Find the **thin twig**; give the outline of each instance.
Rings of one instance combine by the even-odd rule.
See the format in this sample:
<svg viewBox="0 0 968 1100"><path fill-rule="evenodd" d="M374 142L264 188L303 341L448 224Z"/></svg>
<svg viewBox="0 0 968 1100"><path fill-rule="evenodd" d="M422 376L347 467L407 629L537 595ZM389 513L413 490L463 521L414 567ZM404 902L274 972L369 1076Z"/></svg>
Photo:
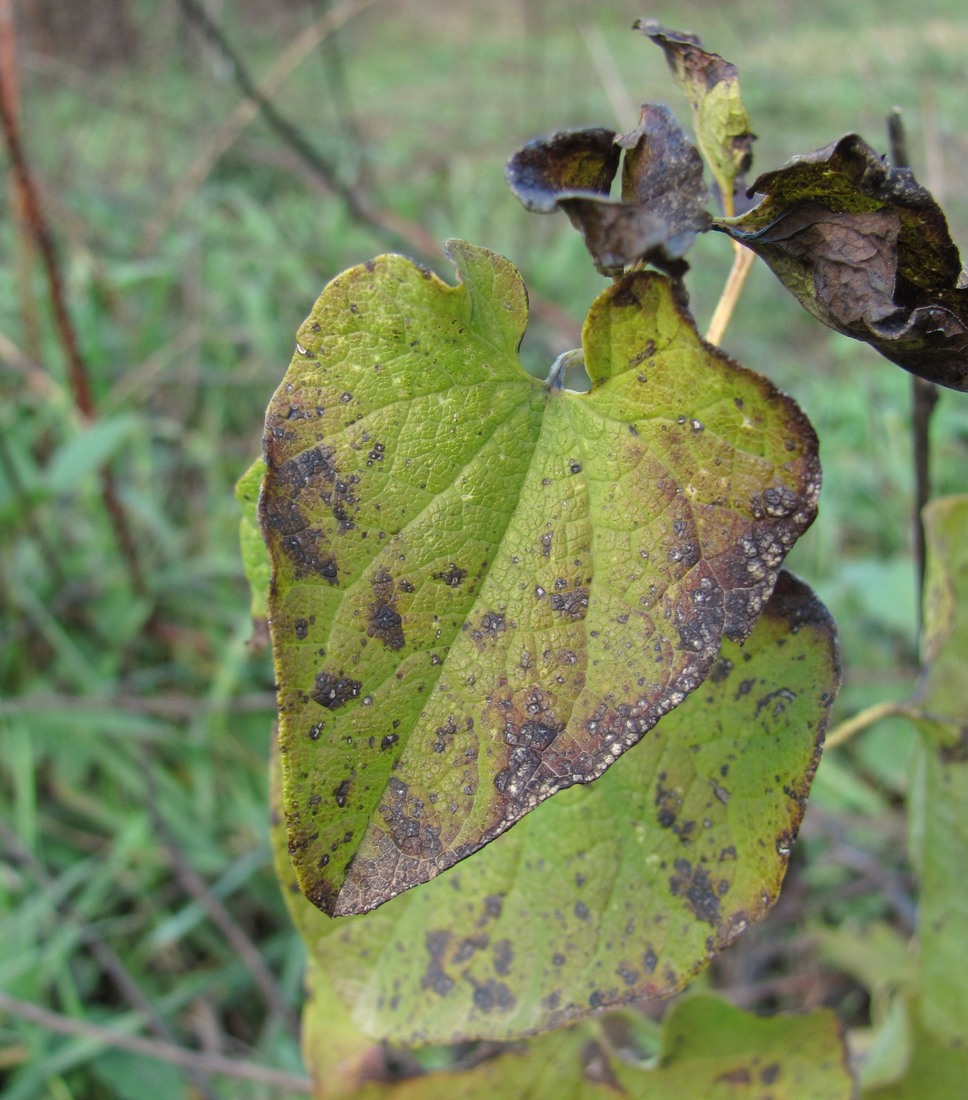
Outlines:
<svg viewBox="0 0 968 1100"><path fill-rule="evenodd" d="M826 736L824 743L825 752L838 747L854 736L885 718L899 716L911 716L913 712L910 707L902 703L890 702L883 702L873 705L859 712L850 718L842 722Z"/></svg>
<svg viewBox="0 0 968 1100"><path fill-rule="evenodd" d="M244 97L213 135L206 139L200 152L146 226L137 250L139 255L152 253L169 224L243 131L266 107L295 69L320 43L351 19L373 4L377 0L350 0L332 9L301 33L282 54L258 84L251 78L224 37L205 12L188 0L182 6L190 18L198 23L230 63L237 82L244 92ZM333 174L332 166L327 165L327 178ZM308 141L302 139L305 146L309 147Z"/></svg>
<svg viewBox="0 0 968 1100"><path fill-rule="evenodd" d="M594 24L587 24L581 28L582 36L591 58L598 77L617 121L617 126L621 129L631 128L637 121L636 105L625 82L619 75L621 70L600 28Z"/></svg>
<svg viewBox="0 0 968 1100"><path fill-rule="evenodd" d="M360 225L375 231L393 247L415 252L427 259L438 259L441 250L440 243L426 230L390 211L378 208L368 200L360 188L346 184L339 177L334 165L317 150L297 127L277 110L262 87L256 83L222 32L194 0L178 0L184 11L214 43L229 63L236 83L246 96L256 104L266 123L295 155L299 164L309 172L314 181L343 202L350 217ZM529 292L529 302L532 314L554 331L561 351L574 346L576 323L564 310L533 292ZM334 20L339 9L333 9L329 17Z"/></svg>
<svg viewBox="0 0 968 1100"><path fill-rule="evenodd" d="M932 416L939 397L939 388L935 383L913 376L911 386L912 422L912 453L915 486L912 521L916 577L918 631L920 635L926 564L926 539L922 513L931 498L931 457L930 434ZM892 164L896 168L907 168L910 164L905 131L900 108L894 107L887 119Z"/></svg>
<svg viewBox="0 0 968 1100"><path fill-rule="evenodd" d="M23 377L29 387L41 396L47 398L52 398L60 392L58 387L39 363L10 339L4 332L0 331L0 361Z"/></svg>
<svg viewBox="0 0 968 1100"><path fill-rule="evenodd" d="M121 959L90 923L77 919L69 902L63 899L55 905L60 916L76 922L79 935L103 970L111 979L121 994L133 1008L142 1013L148 1026L159 1039L170 1041L176 1037L162 1016L143 992ZM30 869L36 881L46 888L54 881L33 854L19 839L7 822L0 820L0 835L9 855ZM218 1100L219 1095L199 1068L189 1068L194 1084L208 1100Z"/></svg>
<svg viewBox="0 0 968 1100"><path fill-rule="evenodd" d="M344 202L355 220L367 221L367 215L357 191L340 180L336 166L323 155L294 123L283 115L252 76L220 28L212 19L197 0L178 0L187 18L197 25L227 61L234 81L247 98L253 103L269 127L329 184ZM374 0L358 0L338 10L354 14ZM334 13L330 13L329 22L334 22Z"/></svg>
<svg viewBox="0 0 968 1100"><path fill-rule="evenodd" d="M734 260L725 285L709 325L705 338L709 343L718 346L721 342L740 296L744 284L755 259L755 254L744 246L734 241Z"/></svg>
<svg viewBox="0 0 968 1100"><path fill-rule="evenodd" d="M312 1095L312 1085L307 1077L225 1056L196 1052L170 1043L132 1035L48 1010L39 1005L16 998L0 991L0 1010L35 1024L55 1033L93 1041L100 1044L162 1061L187 1069L193 1069L204 1074L230 1077L306 1095Z"/></svg>
<svg viewBox="0 0 968 1100"><path fill-rule="evenodd" d="M68 311L63 282L52 235L43 214L40 197L30 171L21 139L11 93L13 78L10 66L0 66L0 118L22 206L41 259L47 280L49 297L57 332L67 360L69 381L75 405L84 420L93 421L96 415L89 369L82 356L75 330ZM103 467L99 476L101 498L110 521L134 590L143 596L147 590L141 569L137 547L118 494L111 468ZM4 25L4 36L12 35L12 27ZM13 52L13 47L7 47L5 52Z"/></svg>

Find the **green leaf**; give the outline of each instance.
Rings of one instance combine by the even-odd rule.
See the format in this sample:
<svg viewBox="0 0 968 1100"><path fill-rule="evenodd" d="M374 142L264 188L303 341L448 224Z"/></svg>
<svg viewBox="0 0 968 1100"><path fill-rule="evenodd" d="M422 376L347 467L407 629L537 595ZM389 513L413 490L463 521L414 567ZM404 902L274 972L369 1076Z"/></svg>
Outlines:
<svg viewBox="0 0 968 1100"><path fill-rule="evenodd" d="M754 136L750 131L750 122L740 96L737 68L718 55L704 50L697 36L663 28L653 21L639 21L633 25L662 48L672 71L687 97L699 146L711 170L722 195L724 208L730 217L734 212L734 197L738 182L750 166Z"/></svg>
<svg viewBox="0 0 968 1100"><path fill-rule="evenodd" d="M242 517L240 523L240 544L243 567L251 589L251 614L254 620L266 618L271 569L266 547L258 523L258 498L265 471L265 460L260 456L249 467L236 483L235 496L242 509Z"/></svg>
<svg viewBox="0 0 968 1100"><path fill-rule="evenodd" d="M849 135L822 149L758 178L750 190L764 194L761 202L742 217L714 225L761 256L788 290L815 317L837 331L870 344L886 358L917 375L953 389L968 390L968 290L962 284L960 259L941 209L907 169L889 169L881 158L856 135Z"/></svg>
<svg viewBox="0 0 968 1100"><path fill-rule="evenodd" d="M351 1011L358 1027L372 1038L411 1043L517 1038L605 1007L674 992L749 924L766 914L777 896L801 817L838 678L832 621L807 588L785 574L743 649L728 641L707 682L592 785L572 788L547 801L510 831L460 865L371 913L338 921L324 916L301 896L286 855L281 821L274 830L277 865L295 922L309 948L316 970Z"/></svg>
<svg viewBox="0 0 968 1100"><path fill-rule="evenodd" d="M524 372L516 355L526 323L526 290L510 262L486 250L451 241L449 249L463 282L452 288L400 256L386 256L342 274L328 286L298 334L297 353L267 412L261 522L273 564L269 611L276 665L289 844L302 888L315 904L336 915L366 911L470 855L559 789L594 779L706 678L724 637L744 639L773 587L783 556L814 517L819 484L815 436L796 404L701 341L669 282L655 273L635 272L604 292L590 309L582 339L591 392L567 391L557 369L544 385Z"/></svg>
<svg viewBox="0 0 968 1100"><path fill-rule="evenodd" d="M846 1052L835 1015L827 1009L800 1016L760 1019L709 995L686 998L671 1008L663 1025L663 1045L657 1066L649 1068L625 1063L609 1050L598 1028L588 1025L564 1029L531 1041L526 1047L516 1046L466 1071L434 1073L397 1083L374 1083L354 1094L356 1100L440 1100L526 1097L530 1100L614 1100L618 1097L644 1097L655 1100L851 1100L855 1087L846 1063Z"/></svg>
<svg viewBox="0 0 968 1100"><path fill-rule="evenodd" d="M915 701L926 711L960 731L968 724L968 687L965 680L965 656L968 651L968 495L944 497L925 507L923 518L927 548L921 678Z"/></svg>
<svg viewBox="0 0 968 1100"><path fill-rule="evenodd" d="M763 1019L742 1011L711 995L685 998L670 1010L663 1027L663 1047L655 1077L623 1068L618 1078L630 1095L648 1095L649 1100L681 1100L687 1096L708 1100L851 1100L854 1086L838 1021L834 1013L826 1010L803 1015ZM633 1091L638 1080L649 1090Z"/></svg>
<svg viewBox="0 0 968 1100"><path fill-rule="evenodd" d="M527 209L545 214L562 208L579 231L600 273L619 276L627 265L644 261L678 274L684 270L682 258L700 232L710 225L701 158L665 105L644 104L637 128L622 137L603 129L564 131L529 142L512 156L505 171L509 187ZM608 198L624 148L621 201Z"/></svg>
<svg viewBox="0 0 968 1100"><path fill-rule="evenodd" d="M927 558L921 681L915 702L924 719L918 722L922 734L917 786L913 796L919 804L920 826L914 831L912 856L921 879L919 953L921 976L921 1016L925 1027L943 1041L968 1039L968 986L964 971L964 951L968 936L968 891L963 880L968 862L968 686L965 674L965 656L968 651L968 495L933 501L924 511Z"/></svg>
<svg viewBox="0 0 968 1100"><path fill-rule="evenodd" d="M885 1087L865 1089L863 1093L864 1100L958 1100L965 1095L965 1084L968 1079L968 1049L963 1034L958 1037L942 1038L923 1025L916 1003L911 1006L910 1029L911 1057L905 1073L898 1081Z"/></svg>

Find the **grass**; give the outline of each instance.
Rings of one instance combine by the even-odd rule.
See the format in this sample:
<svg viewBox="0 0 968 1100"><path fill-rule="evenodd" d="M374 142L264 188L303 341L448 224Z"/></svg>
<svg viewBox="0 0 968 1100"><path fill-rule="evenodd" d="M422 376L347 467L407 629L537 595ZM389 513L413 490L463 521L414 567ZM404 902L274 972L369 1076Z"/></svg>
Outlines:
<svg viewBox="0 0 968 1100"><path fill-rule="evenodd" d="M36 255L23 255L12 216L1 223L0 330L24 355L3 354L0 417L0 847L0 990L50 1011L301 1074L291 1016L299 1010L302 949L288 922L269 862L265 764L272 723L272 670L266 649L252 642L231 485L258 451L263 409L289 358L294 331L329 276L398 242L355 221L258 119L243 132L144 251L145 228L240 97L232 81L179 35L177 4L145 0L133 6L143 45L139 58L98 70L76 55L55 62L21 52L22 130L59 246L69 308L90 373L99 419L83 424L72 401ZM632 101L667 98L686 117L658 50L625 29L641 12L628 2L474 6L385 0L298 67L275 102L336 165L345 183L358 171L375 206L422 225L435 239L458 235L511 255L536 293L564 307L573 323L564 335L537 326L526 353L545 362L556 340L575 339L584 309L602 284L563 219L525 215L503 186L502 163L517 144L546 129L599 122L619 126L588 49L586 28L597 26ZM909 534L908 379L865 349L819 328L758 268L726 338L727 349L798 396L821 436L826 475L821 517L792 560L840 620L847 677L841 713L905 690L915 681L914 586ZM961 114L968 29L955 0L881 4L746 0L728 6L660 3L650 14L672 26L688 26L740 66L763 171L855 128L883 147L883 117L900 95L919 173L947 197L955 239L968 243L968 133ZM837 864L833 834L860 849L858 818L894 837L903 778L883 765L883 745L903 744L904 730L873 731L822 768L790 895L806 899L803 917L781 910L720 968L718 981L756 981L752 950L770 934L798 944L805 924L892 916L886 890L903 872L895 852L868 882ZM106 1048L88 1036L64 1036L8 1013L0 1019L0 1081L8 1099L121 1097L183 1094L191 1081L169 1063ZM227 5L225 30L255 73L263 72L317 9ZM934 427L938 490L963 491L968 429L963 397L944 394ZM134 586L104 510L97 471L107 462L115 472L120 499L135 535L145 588ZM694 305L700 320L709 317L730 259L725 241L705 239L695 251ZM278 1087L211 1075L200 1078L208 1096L280 1097ZM836 968L826 996L851 1018L863 1018L863 988ZM241 958L234 937L242 934L273 977Z"/></svg>

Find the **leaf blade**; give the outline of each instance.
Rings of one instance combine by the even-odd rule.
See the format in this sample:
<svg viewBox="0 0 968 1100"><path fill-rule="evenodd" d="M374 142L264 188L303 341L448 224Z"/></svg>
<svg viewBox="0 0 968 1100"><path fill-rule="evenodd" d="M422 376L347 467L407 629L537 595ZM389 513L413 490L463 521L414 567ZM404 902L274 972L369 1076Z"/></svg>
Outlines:
<svg viewBox="0 0 968 1100"><path fill-rule="evenodd" d="M668 281L639 271L604 293L590 312L583 339L593 387L588 395L542 385L525 374L515 356L525 323L525 291L510 263L482 249L450 244L463 281L452 288L400 257L385 257L347 273L329 286L299 336L297 355L268 412L261 521L274 563L269 605L277 672L290 846L304 892L328 913L363 912L471 854L559 789L594 779L703 679L717 656L721 636L744 638L772 588L782 556L814 516L819 479L815 437L796 405L701 342Z"/></svg>
<svg viewBox="0 0 968 1100"><path fill-rule="evenodd" d="M785 575L743 650L725 642L720 663L703 688L661 721L648 738L618 760L597 783L558 794L461 866L365 915L334 922L290 890L290 910L320 972L326 975L362 1030L375 1039L412 1043L515 1038L630 1000L667 995L681 986L749 923L765 915L779 890L817 759L839 674L832 622L807 588ZM279 871L285 885L294 877L283 863Z"/></svg>

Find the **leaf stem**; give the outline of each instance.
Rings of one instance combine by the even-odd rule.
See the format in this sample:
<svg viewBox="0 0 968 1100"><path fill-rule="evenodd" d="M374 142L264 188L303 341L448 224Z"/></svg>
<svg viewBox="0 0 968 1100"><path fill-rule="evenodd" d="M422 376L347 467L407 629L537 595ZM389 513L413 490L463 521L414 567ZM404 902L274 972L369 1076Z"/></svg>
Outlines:
<svg viewBox="0 0 968 1100"><path fill-rule="evenodd" d="M718 346L724 335L755 257L754 253L734 240L732 244L734 249L734 258L732 267L710 323L705 339L710 343Z"/></svg>
<svg viewBox="0 0 968 1100"><path fill-rule="evenodd" d="M932 416L939 397L939 387L934 383L914 375L911 384L912 418L912 446L915 486L912 521L916 576L918 634L922 628L922 610L926 565L926 539L923 520L923 510L931 498L931 448L930 433ZM896 168L908 168L910 164L901 108L894 107L888 116L887 123L892 165Z"/></svg>
<svg viewBox="0 0 968 1100"><path fill-rule="evenodd" d="M864 709L841 723L825 738L824 747L825 751L841 746L854 736L887 717L904 716L910 715L910 709L904 703L890 702L881 702Z"/></svg>

